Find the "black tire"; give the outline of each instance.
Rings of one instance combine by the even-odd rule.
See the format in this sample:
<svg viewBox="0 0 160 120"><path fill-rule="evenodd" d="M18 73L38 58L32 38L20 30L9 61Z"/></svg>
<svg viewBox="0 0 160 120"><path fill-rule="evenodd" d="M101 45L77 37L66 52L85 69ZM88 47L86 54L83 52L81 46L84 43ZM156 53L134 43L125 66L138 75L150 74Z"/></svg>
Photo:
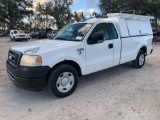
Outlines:
<svg viewBox="0 0 160 120"><path fill-rule="evenodd" d="M144 66L145 62L145 53L143 50L140 50L138 53L138 54L136 58L136 60L132 61L132 63L133 67L138 68L142 68ZM143 62L140 62L140 56L144 56L143 60L144 60Z"/></svg>
<svg viewBox="0 0 160 120"><path fill-rule="evenodd" d="M38 35L37 38L38 39L42 38Z"/></svg>
<svg viewBox="0 0 160 120"><path fill-rule="evenodd" d="M60 65L53 69L50 74L48 78L48 89L51 94L56 96L60 98L66 97L72 94L76 88L78 83L78 74L75 68L71 66L66 64L61 64L63 65ZM57 89L61 86L62 88L63 86L63 89L64 91L68 89L66 88L65 88L66 87L62 85L62 80L65 79L67 78L68 79L67 82L68 82L66 86L69 86L67 85L73 86L66 92L63 92ZM70 78L68 78L63 76L64 73L67 73L68 74L69 72L70 76L68 75L68 77L70 77L71 76L73 79L74 77L74 83L73 80L71 84ZM60 82L61 80L61 85L58 82L59 79L61 79Z"/></svg>
<svg viewBox="0 0 160 120"><path fill-rule="evenodd" d="M13 37L13 41L16 42L17 42L15 37Z"/></svg>

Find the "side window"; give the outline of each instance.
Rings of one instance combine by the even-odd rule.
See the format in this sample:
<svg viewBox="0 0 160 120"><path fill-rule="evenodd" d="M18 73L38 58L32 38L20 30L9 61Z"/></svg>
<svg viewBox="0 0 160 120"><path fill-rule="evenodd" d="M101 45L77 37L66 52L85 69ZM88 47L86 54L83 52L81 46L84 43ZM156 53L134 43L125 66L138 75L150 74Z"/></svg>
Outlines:
<svg viewBox="0 0 160 120"><path fill-rule="evenodd" d="M118 37L118 35L114 25L111 23L107 23L107 26L109 30L110 39L117 39Z"/></svg>
<svg viewBox="0 0 160 120"><path fill-rule="evenodd" d="M104 35L104 40L108 40L109 38L109 33L107 27L105 23L100 23L102 24L98 24L94 29L90 35L87 42L88 43L92 42L92 38L95 33L97 33L102 32Z"/></svg>

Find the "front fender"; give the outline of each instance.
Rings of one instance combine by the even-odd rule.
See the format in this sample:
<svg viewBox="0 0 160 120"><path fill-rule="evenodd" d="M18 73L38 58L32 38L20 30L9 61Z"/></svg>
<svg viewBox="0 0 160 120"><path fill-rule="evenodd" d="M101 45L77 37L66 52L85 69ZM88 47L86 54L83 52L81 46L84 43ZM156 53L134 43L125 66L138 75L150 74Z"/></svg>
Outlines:
<svg viewBox="0 0 160 120"><path fill-rule="evenodd" d="M60 57L62 58L57 58L52 60L52 61L48 63L49 67L52 68L56 65L62 62L67 61L72 61L78 64L81 70L82 75L85 75L86 73L87 72L85 63L84 63L81 61L77 59L72 57L67 57L69 58L65 57Z"/></svg>
<svg viewBox="0 0 160 120"><path fill-rule="evenodd" d="M42 61L42 65L45 66L50 66L48 67L52 68L57 64L64 61L69 60L69 61L73 61L79 65L81 69L83 75L84 74L86 73L86 67L85 54L85 50L81 52L83 53L80 54L78 53L77 48L83 48L83 46L74 47L72 46L73 47L62 49L55 49L51 50L51 49L43 53L41 53Z"/></svg>

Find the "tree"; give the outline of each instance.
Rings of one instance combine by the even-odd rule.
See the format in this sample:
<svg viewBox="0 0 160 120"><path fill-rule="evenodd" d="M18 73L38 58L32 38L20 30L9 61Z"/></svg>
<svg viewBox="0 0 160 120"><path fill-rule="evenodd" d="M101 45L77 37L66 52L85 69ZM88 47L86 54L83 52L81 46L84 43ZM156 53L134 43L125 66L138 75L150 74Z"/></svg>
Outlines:
<svg viewBox="0 0 160 120"><path fill-rule="evenodd" d="M33 14L32 7L33 5L31 0L0 0L0 22L5 23L9 26L10 29L13 29L15 25L21 22L24 17L25 19L25 17L30 15Z"/></svg>
<svg viewBox="0 0 160 120"><path fill-rule="evenodd" d="M160 19L160 9L159 8L160 4L160 0L148 0L148 5L149 3L148 7L147 11L148 9L148 14L154 16L155 18L154 23L155 21L156 26L158 26L158 19Z"/></svg>
<svg viewBox="0 0 160 120"><path fill-rule="evenodd" d="M113 13L114 13L127 10L128 4L127 0L100 0L99 5L100 11L101 9L102 14Z"/></svg>
<svg viewBox="0 0 160 120"><path fill-rule="evenodd" d="M69 7L72 3L72 1L70 0L51 0L53 1L42 4L38 3L37 8L36 7L37 12L41 13L41 14L46 16L50 16L54 17L55 20L57 25L58 29L60 29L65 25L71 22L72 15Z"/></svg>
<svg viewBox="0 0 160 120"><path fill-rule="evenodd" d="M100 8L102 14L113 13L127 11L131 11L129 10L136 11L133 13L137 14L142 15L150 15L155 17L156 25L157 23L157 22L160 17L160 10L159 8L160 4L160 0L100 0L99 4L99 8Z"/></svg>

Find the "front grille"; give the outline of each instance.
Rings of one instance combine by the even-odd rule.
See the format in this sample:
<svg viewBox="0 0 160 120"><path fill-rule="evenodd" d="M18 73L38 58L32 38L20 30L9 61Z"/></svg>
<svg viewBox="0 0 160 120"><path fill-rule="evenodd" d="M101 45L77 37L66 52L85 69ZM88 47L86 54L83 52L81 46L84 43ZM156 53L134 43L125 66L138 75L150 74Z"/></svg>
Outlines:
<svg viewBox="0 0 160 120"><path fill-rule="evenodd" d="M25 37L25 35L19 35L19 37Z"/></svg>
<svg viewBox="0 0 160 120"><path fill-rule="evenodd" d="M19 64L21 57L21 53L13 50L9 50L8 57L8 61L12 66L17 67Z"/></svg>

